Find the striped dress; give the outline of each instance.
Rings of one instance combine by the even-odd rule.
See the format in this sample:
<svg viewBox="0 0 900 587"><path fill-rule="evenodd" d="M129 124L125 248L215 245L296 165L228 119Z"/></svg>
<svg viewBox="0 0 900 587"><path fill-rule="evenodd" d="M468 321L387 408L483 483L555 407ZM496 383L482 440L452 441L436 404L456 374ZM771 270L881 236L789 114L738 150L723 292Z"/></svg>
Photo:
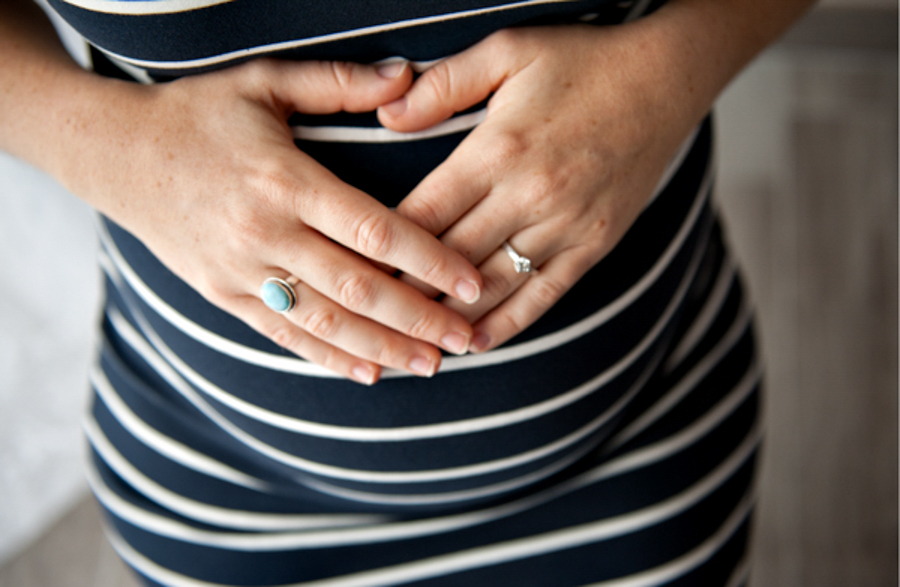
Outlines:
<svg viewBox="0 0 900 587"><path fill-rule="evenodd" d="M94 396L84 424L90 449L87 477L106 514L112 546L148 585L339 585L516 586L623 585L738 586L748 582L747 545L752 505L754 464L760 441L759 408L760 370L756 359L750 309L709 197L714 171L711 122L707 120L686 140L660 180L655 196L622 241L538 322L500 348L479 355L447 356L435 378L425 379L390 370L371 388L344 380L283 350L206 301L164 267L137 239L105 218L98 221L107 290L102 346L91 378ZM51 7L89 42L94 69L102 74L151 83L220 68L259 56L370 62L401 56L423 68L503 27L584 22L613 25L654 10L656 1L494 0L403 0L324 2L289 0L49 0ZM352 185L393 207L483 119L483 103L425 132L403 135L379 127L373 113L291 117L297 145Z"/></svg>

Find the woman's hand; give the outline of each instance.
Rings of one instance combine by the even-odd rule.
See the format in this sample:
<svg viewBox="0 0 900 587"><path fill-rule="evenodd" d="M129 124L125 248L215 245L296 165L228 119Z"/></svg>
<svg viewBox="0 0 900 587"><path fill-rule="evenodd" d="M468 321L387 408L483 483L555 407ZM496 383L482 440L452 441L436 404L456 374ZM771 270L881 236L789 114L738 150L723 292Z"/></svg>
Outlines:
<svg viewBox="0 0 900 587"><path fill-rule="evenodd" d="M380 121L396 131L412 131L428 127L491 96L485 119L441 166L427 176L397 209L479 266L486 287L480 300L469 307L449 299L445 303L476 323L472 351L485 351L511 338L536 320L616 245L644 208L671 157L705 111L687 103L671 72L661 73L670 64L629 26L610 28L579 26L503 30L468 50L429 68L404 97L379 109ZM533 261L536 272L517 274L503 242Z"/></svg>
<svg viewBox="0 0 900 587"><path fill-rule="evenodd" d="M90 117L76 111L65 122L76 126L80 148L75 159L58 174L70 188L142 240L167 267L212 302L298 355L361 382L374 383L383 364L430 377L440 364L439 346L457 354L467 351L472 329L463 317L372 265L371 260L395 267L458 299L474 301L479 295L482 280L474 267L423 229L343 182L296 148L286 121L291 112L321 113L369 111L404 94L412 77L406 64L377 68L343 63L260 60L222 71L148 87L103 80L105 98ZM269 277L297 278L298 307L283 316L267 308L258 298L260 285Z"/></svg>
<svg viewBox="0 0 900 587"><path fill-rule="evenodd" d="M741 68L808 8L812 0L671 0L652 14L629 24L601 28L588 25L504 30L427 70L404 97L379 109L380 122L396 131L416 131L430 126L491 96L485 119L438 169L423 180L397 210L479 265L486 288L479 302L467 308L448 298L445 303L474 322L473 351L484 351L503 343L535 321L618 242L643 209L677 147L708 112L714 100ZM506 240L540 269L532 274L515 274L511 259L501 247ZM429 295L437 292L418 284Z"/></svg>

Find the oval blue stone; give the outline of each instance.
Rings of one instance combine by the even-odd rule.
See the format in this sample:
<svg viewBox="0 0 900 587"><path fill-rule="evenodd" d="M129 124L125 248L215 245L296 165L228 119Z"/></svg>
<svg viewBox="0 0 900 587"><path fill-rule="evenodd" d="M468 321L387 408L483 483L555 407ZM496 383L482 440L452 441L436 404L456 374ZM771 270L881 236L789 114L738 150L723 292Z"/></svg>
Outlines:
<svg viewBox="0 0 900 587"><path fill-rule="evenodd" d="M292 304L292 297L282 284L272 281L265 281L261 287L260 293L262 301L270 308L278 312L284 312L290 309Z"/></svg>

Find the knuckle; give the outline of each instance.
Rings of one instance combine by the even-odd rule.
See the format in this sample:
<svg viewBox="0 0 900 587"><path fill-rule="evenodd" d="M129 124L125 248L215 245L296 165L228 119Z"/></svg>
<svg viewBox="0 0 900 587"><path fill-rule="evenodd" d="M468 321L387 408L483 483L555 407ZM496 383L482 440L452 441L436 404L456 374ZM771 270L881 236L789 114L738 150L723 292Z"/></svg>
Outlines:
<svg viewBox="0 0 900 587"><path fill-rule="evenodd" d="M597 221L592 218L592 212L590 202L583 202L577 205L573 205L563 209L560 218L560 224L567 226L574 231L576 227L588 225L590 227L584 230L589 234L600 234L592 230L597 226ZM605 224L605 220L599 224Z"/></svg>
<svg viewBox="0 0 900 587"><path fill-rule="evenodd" d="M513 28L506 28L498 31L489 36L485 40L490 52L505 62L515 62L521 58L526 48L523 42L527 41L527 36L524 30Z"/></svg>
<svg viewBox="0 0 900 587"><path fill-rule="evenodd" d="M486 40L494 46L503 47L507 47L515 44L522 34L514 28L504 28L494 33Z"/></svg>
<svg viewBox="0 0 900 587"><path fill-rule="evenodd" d="M353 65L347 62L337 61L332 61L330 62L331 75L337 87L343 90L347 89L351 86L354 69Z"/></svg>
<svg viewBox="0 0 900 587"><path fill-rule="evenodd" d="M254 87L262 87L268 85L274 74L277 66L274 60L267 58L255 59L242 65L237 71L242 76L244 76L243 82L249 86Z"/></svg>
<svg viewBox="0 0 900 587"><path fill-rule="evenodd" d="M323 349L317 358L316 362L322 366L334 372L343 374L347 372L343 358L343 353L336 348L329 345L327 348Z"/></svg>
<svg viewBox="0 0 900 587"><path fill-rule="evenodd" d="M427 336L434 329L435 323L435 317L431 312L426 312L419 315L406 330L405 333L412 338L420 340L428 340L432 337Z"/></svg>
<svg viewBox="0 0 900 587"><path fill-rule="evenodd" d="M507 169L513 166L517 161L529 149L529 143L524 134L516 132L506 132L499 135L495 138L488 155L488 167L495 169Z"/></svg>
<svg viewBox="0 0 900 587"><path fill-rule="evenodd" d="M506 270L502 272L493 272L483 274L483 296L486 293L500 295L512 291L516 273ZM504 264L509 262L509 259L504 259ZM506 265L503 269L509 269Z"/></svg>
<svg viewBox="0 0 900 587"><path fill-rule="evenodd" d="M338 292L338 298L341 305L353 311L359 311L371 306L375 288L370 278L359 274L355 274L348 277L339 285Z"/></svg>
<svg viewBox="0 0 900 587"><path fill-rule="evenodd" d="M507 311L500 314L501 320L505 323L505 327L501 327L501 330L509 333L516 334L524 330L527 325L515 314Z"/></svg>
<svg viewBox="0 0 900 587"><path fill-rule="evenodd" d="M300 325L304 330L317 338L324 340L332 339L337 333L339 329L339 321L336 312L328 308L317 308L303 317L300 323Z"/></svg>
<svg viewBox="0 0 900 587"><path fill-rule="evenodd" d="M525 191L524 196L528 206L535 206L542 203L548 204L552 209L565 211L571 209L571 206L563 206L562 200L567 192L567 185L568 181L565 175L551 171L543 171L533 174L529 179L529 183L528 187Z"/></svg>
<svg viewBox="0 0 900 587"><path fill-rule="evenodd" d="M288 197L296 187L297 179L277 160L270 159L266 160L255 161L247 182L253 193L257 194L266 202L272 203L280 201Z"/></svg>
<svg viewBox="0 0 900 587"><path fill-rule="evenodd" d="M355 232L357 251L364 256L377 260L384 260L393 247L394 238L392 226L384 216L373 214L364 218L357 226Z"/></svg>
<svg viewBox="0 0 900 587"><path fill-rule="evenodd" d="M422 272L420 278L423 282L436 286L445 281L447 276L451 274L448 261L444 255L437 254L435 255L430 255L423 261Z"/></svg>
<svg viewBox="0 0 900 587"><path fill-rule="evenodd" d="M206 299L213 304L219 307L224 307L231 301L234 296L231 289L218 282L205 279L196 286L198 291Z"/></svg>
<svg viewBox="0 0 900 587"><path fill-rule="evenodd" d="M257 213L250 211L241 211L232 215L227 221L225 235L226 247L232 255L242 251L262 249L267 241L267 230L264 223Z"/></svg>
<svg viewBox="0 0 900 587"><path fill-rule="evenodd" d="M398 349L386 337L376 341L374 346L375 350L372 361L378 364L388 366L396 366L400 367L404 363L398 357Z"/></svg>
<svg viewBox="0 0 900 587"><path fill-rule="evenodd" d="M306 209L318 205L318 192L309 189L299 177L296 171L291 169L289 162L281 161L277 157L254 161L254 170L249 181L248 191L256 196L255 203L260 215L266 215L299 219Z"/></svg>
<svg viewBox="0 0 900 587"><path fill-rule="evenodd" d="M280 347L292 350L296 353L299 349L300 345L300 340L297 332L295 328L289 325L280 325L269 332L268 335L271 340Z"/></svg>
<svg viewBox="0 0 900 587"><path fill-rule="evenodd" d="M402 215L433 234L439 232L447 215L441 203L448 201L444 198L438 197L418 198L413 201L412 199L405 201L402 210Z"/></svg>
<svg viewBox="0 0 900 587"><path fill-rule="evenodd" d="M447 99L453 96L454 85L453 82L453 73L449 64L445 61L441 61L430 68L423 77L427 82L436 97Z"/></svg>
<svg viewBox="0 0 900 587"><path fill-rule="evenodd" d="M533 285L532 296L534 302L537 307L546 309L556 303L568 289L564 284L554 279L545 278L536 280Z"/></svg>
<svg viewBox="0 0 900 587"><path fill-rule="evenodd" d="M249 251L267 251L278 244L279 235L273 229L273 225L271 220L262 208L244 208L230 211L227 218L223 222L222 252L224 258L221 263L224 268L233 265L235 259L245 259Z"/></svg>

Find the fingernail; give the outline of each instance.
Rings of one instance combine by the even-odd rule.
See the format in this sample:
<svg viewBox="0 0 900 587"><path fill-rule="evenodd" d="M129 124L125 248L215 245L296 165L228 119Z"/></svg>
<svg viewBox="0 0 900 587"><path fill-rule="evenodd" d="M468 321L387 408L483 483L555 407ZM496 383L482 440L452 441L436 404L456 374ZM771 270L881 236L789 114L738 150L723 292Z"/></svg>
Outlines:
<svg viewBox="0 0 900 587"><path fill-rule="evenodd" d="M472 341L470 345L470 351L475 352L481 352L487 349L490 345L491 341L490 336L483 332L477 332L473 337Z"/></svg>
<svg viewBox="0 0 900 587"><path fill-rule="evenodd" d="M471 304L475 303L480 297L480 289L476 283L470 280L460 279L455 286L455 292L457 296L465 302Z"/></svg>
<svg viewBox="0 0 900 587"><path fill-rule="evenodd" d="M385 105L381 106L381 110L390 116L395 118L401 116L406 110L408 106L408 102L406 97L402 97Z"/></svg>
<svg viewBox="0 0 900 587"><path fill-rule="evenodd" d="M442 337L440 341L442 347L451 352L458 355L464 354L468 349L468 337L459 332L450 332Z"/></svg>
<svg viewBox="0 0 900 587"><path fill-rule="evenodd" d="M407 61L401 61L382 65L377 68L377 73L382 77L388 79L395 79L403 72L407 65Z"/></svg>
<svg viewBox="0 0 900 587"><path fill-rule="evenodd" d="M351 371L352 377L358 382L367 385L373 385L375 382L375 373L373 369L366 365L356 365Z"/></svg>
<svg viewBox="0 0 900 587"><path fill-rule="evenodd" d="M434 375L436 368L432 361L424 357L416 356L409 363L409 369L413 372L422 376L431 377Z"/></svg>

